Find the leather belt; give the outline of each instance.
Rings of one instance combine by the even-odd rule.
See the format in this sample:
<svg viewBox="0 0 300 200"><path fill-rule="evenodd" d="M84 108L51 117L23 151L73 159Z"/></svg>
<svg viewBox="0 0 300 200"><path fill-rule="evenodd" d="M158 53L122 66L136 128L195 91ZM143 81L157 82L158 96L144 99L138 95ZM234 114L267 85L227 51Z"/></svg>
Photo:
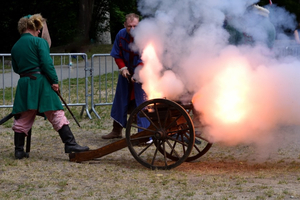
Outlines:
<svg viewBox="0 0 300 200"><path fill-rule="evenodd" d="M36 72L32 72L20 74L20 78L25 77L31 77L29 78L35 80L38 79L34 76L32 75L34 74L41 74L41 72L37 71Z"/></svg>

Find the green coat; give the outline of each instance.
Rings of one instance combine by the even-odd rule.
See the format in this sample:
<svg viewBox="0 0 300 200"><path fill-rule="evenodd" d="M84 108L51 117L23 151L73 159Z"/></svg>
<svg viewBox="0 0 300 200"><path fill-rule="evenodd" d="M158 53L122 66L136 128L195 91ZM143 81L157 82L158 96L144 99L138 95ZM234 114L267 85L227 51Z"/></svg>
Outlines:
<svg viewBox="0 0 300 200"><path fill-rule="evenodd" d="M12 63L14 72L18 74L22 74L35 71L39 71L43 74L32 74L38 79L34 80L29 77L23 77L19 79L15 96L12 114L20 113L30 109L38 110L38 112L42 113L46 111L61 110L63 109L62 104L58 96L55 91L51 88L51 84L58 84L58 78L50 55L49 46L45 39L33 36L29 32L21 35L20 39L16 42L11 51ZM49 77L49 80L45 77Z"/></svg>
<svg viewBox="0 0 300 200"><path fill-rule="evenodd" d="M230 36L228 42L229 40L229 44L237 45L241 45L245 44L252 45L256 42L262 43L266 44L269 48L272 48L274 44L276 36L276 31L274 25L270 22L269 18L263 17L258 17L258 21L253 22L251 27L244 27L244 31L241 31L229 24L225 24L225 29L229 32ZM260 33L254 37L253 33L253 29L255 32ZM252 30L252 34L246 32L250 32L246 29Z"/></svg>

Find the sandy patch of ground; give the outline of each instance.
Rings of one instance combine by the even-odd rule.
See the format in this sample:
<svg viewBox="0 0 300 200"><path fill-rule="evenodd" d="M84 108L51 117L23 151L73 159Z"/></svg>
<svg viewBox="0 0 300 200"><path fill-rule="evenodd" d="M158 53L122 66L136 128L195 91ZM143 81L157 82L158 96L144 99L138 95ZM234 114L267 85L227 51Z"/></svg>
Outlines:
<svg viewBox="0 0 300 200"><path fill-rule="evenodd" d="M13 133L10 128L12 120L1 126L0 135L1 166L0 171L0 199L300 199L300 127L285 127L284 131L280 131L273 141L260 147L253 145L241 145L230 147L215 143L210 150L202 157L190 163L185 162L172 170L150 170L137 162L126 148L96 160L80 163L69 162L68 157L63 151L63 145L57 133L53 130L47 121L37 118L33 130L30 158L16 161L13 156ZM71 127L78 143L90 146L93 150L117 140L102 140L101 136L107 133L111 128L111 121L108 117L103 119L80 119L81 128L77 127L73 120Z"/></svg>

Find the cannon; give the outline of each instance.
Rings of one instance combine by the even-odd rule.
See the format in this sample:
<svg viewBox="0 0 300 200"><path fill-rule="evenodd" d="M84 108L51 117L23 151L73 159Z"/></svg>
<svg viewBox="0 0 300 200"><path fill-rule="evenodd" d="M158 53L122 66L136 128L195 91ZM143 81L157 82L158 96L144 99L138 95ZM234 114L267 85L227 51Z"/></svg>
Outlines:
<svg viewBox="0 0 300 200"><path fill-rule="evenodd" d="M197 138L195 138L195 127L193 121L194 114L195 114L192 103L184 104L166 99L160 98L146 101L134 109L129 116L126 128L126 137L122 139L97 149L84 152L68 154L71 162L81 162L99 158L127 147L135 159L144 166L151 169L161 169L166 170L174 168L185 162L190 162L196 160L207 152L213 144L203 138L201 134L197 134ZM137 122L139 118L146 118L150 124L147 128L139 126ZM149 138L152 138L152 142L149 143Z"/></svg>

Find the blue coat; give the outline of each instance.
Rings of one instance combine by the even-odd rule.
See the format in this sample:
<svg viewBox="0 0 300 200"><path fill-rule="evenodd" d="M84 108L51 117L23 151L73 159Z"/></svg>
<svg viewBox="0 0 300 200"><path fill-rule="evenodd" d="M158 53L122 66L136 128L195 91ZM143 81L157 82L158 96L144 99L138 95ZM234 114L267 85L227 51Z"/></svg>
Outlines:
<svg viewBox="0 0 300 200"><path fill-rule="evenodd" d="M110 55L115 58L118 58L123 60L131 75L133 75L135 69L139 64L143 64L141 58L138 52L132 52L129 47L131 42L131 36L127 33L125 27L118 32L116 36L112 50ZM111 117L123 127L126 127L127 123L127 112L129 104L130 98L130 84L127 79L120 74L119 76L112 108L111 111ZM139 105L148 99L140 83L133 83L134 87L135 103L137 107ZM138 125L146 128L150 125L146 118L138 118ZM133 58L131 62L129 61L130 53Z"/></svg>

